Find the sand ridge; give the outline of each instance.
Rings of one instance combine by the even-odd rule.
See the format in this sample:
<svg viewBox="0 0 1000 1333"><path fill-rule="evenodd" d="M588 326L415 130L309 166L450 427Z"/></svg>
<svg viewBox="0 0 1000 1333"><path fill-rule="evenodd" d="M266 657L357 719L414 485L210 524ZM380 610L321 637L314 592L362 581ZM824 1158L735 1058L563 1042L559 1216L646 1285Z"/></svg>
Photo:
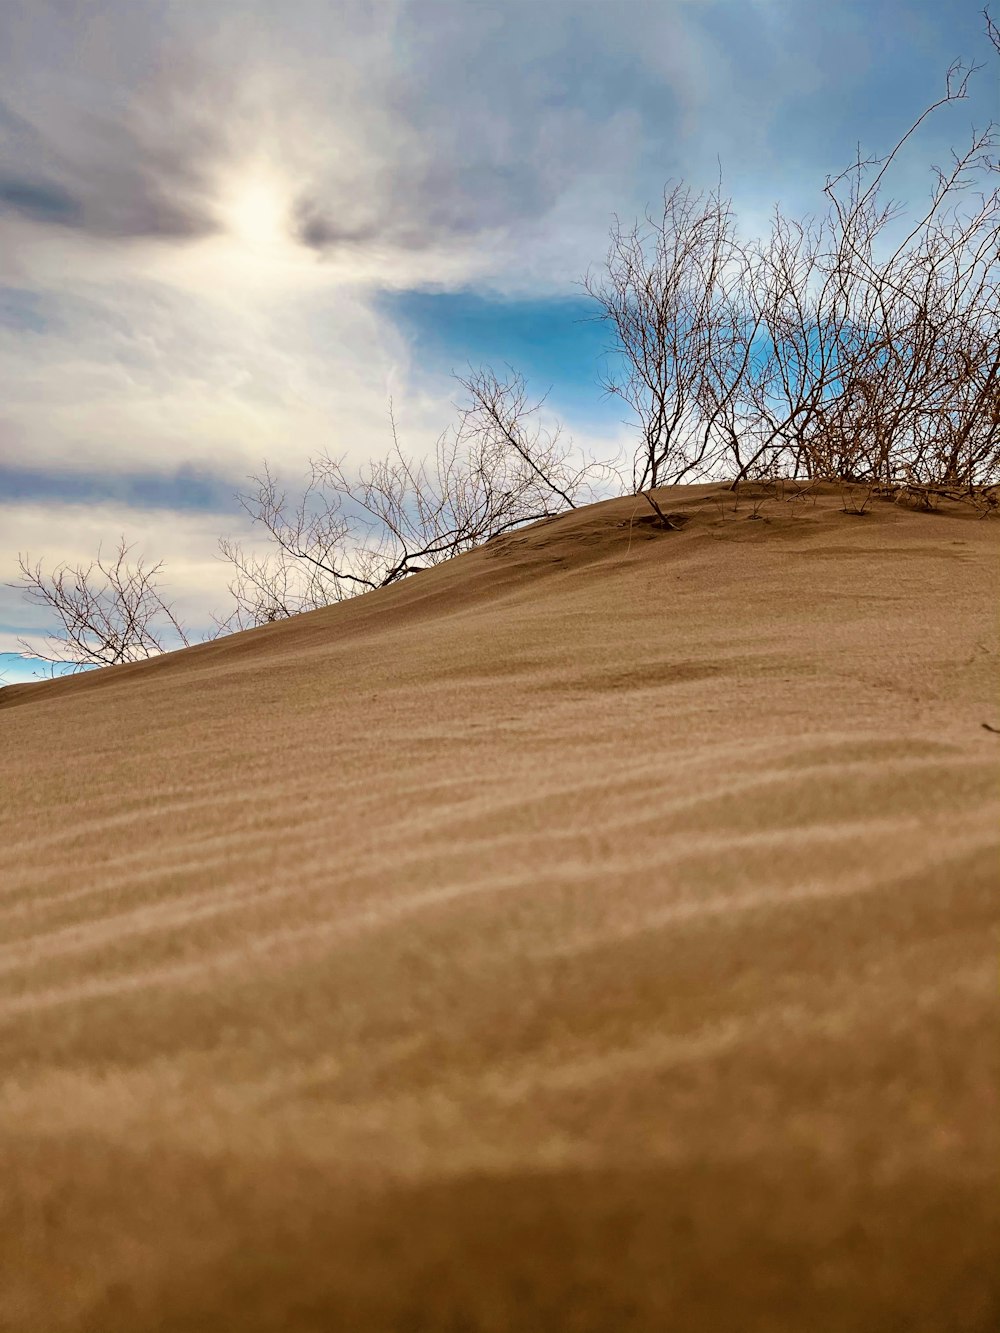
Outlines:
<svg viewBox="0 0 1000 1333"><path fill-rule="evenodd" d="M1000 899L1000 746L997 677L1000 526L955 503L926 514L878 501L864 518L844 513L836 486L794 493L706 485L663 492L662 504L687 518L677 532L658 532L637 500L616 500L536 525L368 597L142 664L0 692L0 1069L1 1330L632 1330L994 1330L1000 1322L1000 1052L996 968Z"/></svg>

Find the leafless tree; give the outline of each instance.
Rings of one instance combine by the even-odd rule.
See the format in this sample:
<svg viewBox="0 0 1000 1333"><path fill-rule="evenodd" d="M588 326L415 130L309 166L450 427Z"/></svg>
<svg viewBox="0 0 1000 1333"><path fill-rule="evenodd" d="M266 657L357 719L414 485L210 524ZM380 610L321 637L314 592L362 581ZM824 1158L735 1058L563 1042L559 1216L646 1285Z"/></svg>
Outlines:
<svg viewBox="0 0 1000 1333"><path fill-rule="evenodd" d="M352 473L342 460L326 455L313 459L304 491L292 502L268 468L254 478L255 488L240 501L271 547L263 556L250 553L239 543L223 541L221 550L236 572L230 587L237 607L223 628L244 628L385 586L455 556L517 526L556 514L593 498L611 474L608 467L580 457L558 429L547 429L538 418L543 403L530 401L523 378L512 372L506 379L485 368L458 380L468 396L455 427L440 437L430 458L413 457L402 448L390 406L391 450Z"/></svg>
<svg viewBox="0 0 1000 1333"><path fill-rule="evenodd" d="M58 565L48 574L40 561L33 563L27 555L19 556L20 580L11 586L19 587L29 600L51 611L59 628L41 644L19 640L26 655L53 665L64 665L73 670L138 661L189 643L188 635L158 587L163 562L147 565L142 557L130 562L131 548L122 537L112 555L105 558L101 552L88 565Z"/></svg>

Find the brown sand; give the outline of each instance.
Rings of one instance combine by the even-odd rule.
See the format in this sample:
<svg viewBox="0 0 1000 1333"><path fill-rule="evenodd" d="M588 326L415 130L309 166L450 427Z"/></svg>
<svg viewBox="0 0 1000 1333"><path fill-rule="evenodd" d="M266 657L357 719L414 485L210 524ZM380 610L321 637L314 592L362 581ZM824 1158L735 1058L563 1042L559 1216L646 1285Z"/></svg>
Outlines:
<svg viewBox="0 0 1000 1333"><path fill-rule="evenodd" d="M880 503L863 519L841 513L839 493L720 516L721 488L693 487L663 495L690 519L679 533L655 533L634 500L609 502L521 532L380 594L135 667L0 692L2 891L0 898L0 1222L3 1232L0 1326L6 1333L383 1330L519 1333L661 1330L682 1333L952 1333L1000 1328L1000 1014L997 1002L1000 812L997 669L1000 526L949 505L930 515Z"/></svg>

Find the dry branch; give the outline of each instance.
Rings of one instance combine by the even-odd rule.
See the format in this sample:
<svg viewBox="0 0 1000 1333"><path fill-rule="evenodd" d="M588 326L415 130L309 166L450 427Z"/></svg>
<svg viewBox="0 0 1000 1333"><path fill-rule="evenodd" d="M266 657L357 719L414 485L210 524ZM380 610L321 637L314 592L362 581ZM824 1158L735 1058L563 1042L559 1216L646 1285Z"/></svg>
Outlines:
<svg viewBox="0 0 1000 1333"><path fill-rule="evenodd" d="M61 564L46 574L41 561L32 562L27 554L19 557L21 580L10 586L19 587L29 601L49 609L59 627L41 644L18 640L25 654L53 665L65 665L74 670L138 661L189 643L188 635L158 587L163 562L147 565L142 556L132 564L128 558L132 549L122 536L112 556L105 558L100 550L95 560L86 565Z"/></svg>

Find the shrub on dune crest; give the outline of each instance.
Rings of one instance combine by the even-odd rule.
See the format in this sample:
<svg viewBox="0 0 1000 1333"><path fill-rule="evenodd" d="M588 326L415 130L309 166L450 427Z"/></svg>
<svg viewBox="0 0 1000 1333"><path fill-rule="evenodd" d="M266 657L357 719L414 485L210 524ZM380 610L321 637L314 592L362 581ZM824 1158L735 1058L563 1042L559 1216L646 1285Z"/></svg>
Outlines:
<svg viewBox="0 0 1000 1333"><path fill-rule="evenodd" d="M922 124L943 106L966 98L972 69L956 64L949 71L943 96L922 112L887 156L858 159L824 185L826 210L820 218L795 221L776 208L768 236L740 242L732 206L718 191L702 196L679 184L665 191L662 211L627 229L616 222L605 268L584 283L613 332L622 368L605 386L629 406L640 430L633 471L636 489L729 474L737 479L788 476L893 486L984 487L1000 480L1000 192L997 180L998 126L974 134L946 171L935 168L931 198L911 221L885 194L902 153Z"/></svg>

